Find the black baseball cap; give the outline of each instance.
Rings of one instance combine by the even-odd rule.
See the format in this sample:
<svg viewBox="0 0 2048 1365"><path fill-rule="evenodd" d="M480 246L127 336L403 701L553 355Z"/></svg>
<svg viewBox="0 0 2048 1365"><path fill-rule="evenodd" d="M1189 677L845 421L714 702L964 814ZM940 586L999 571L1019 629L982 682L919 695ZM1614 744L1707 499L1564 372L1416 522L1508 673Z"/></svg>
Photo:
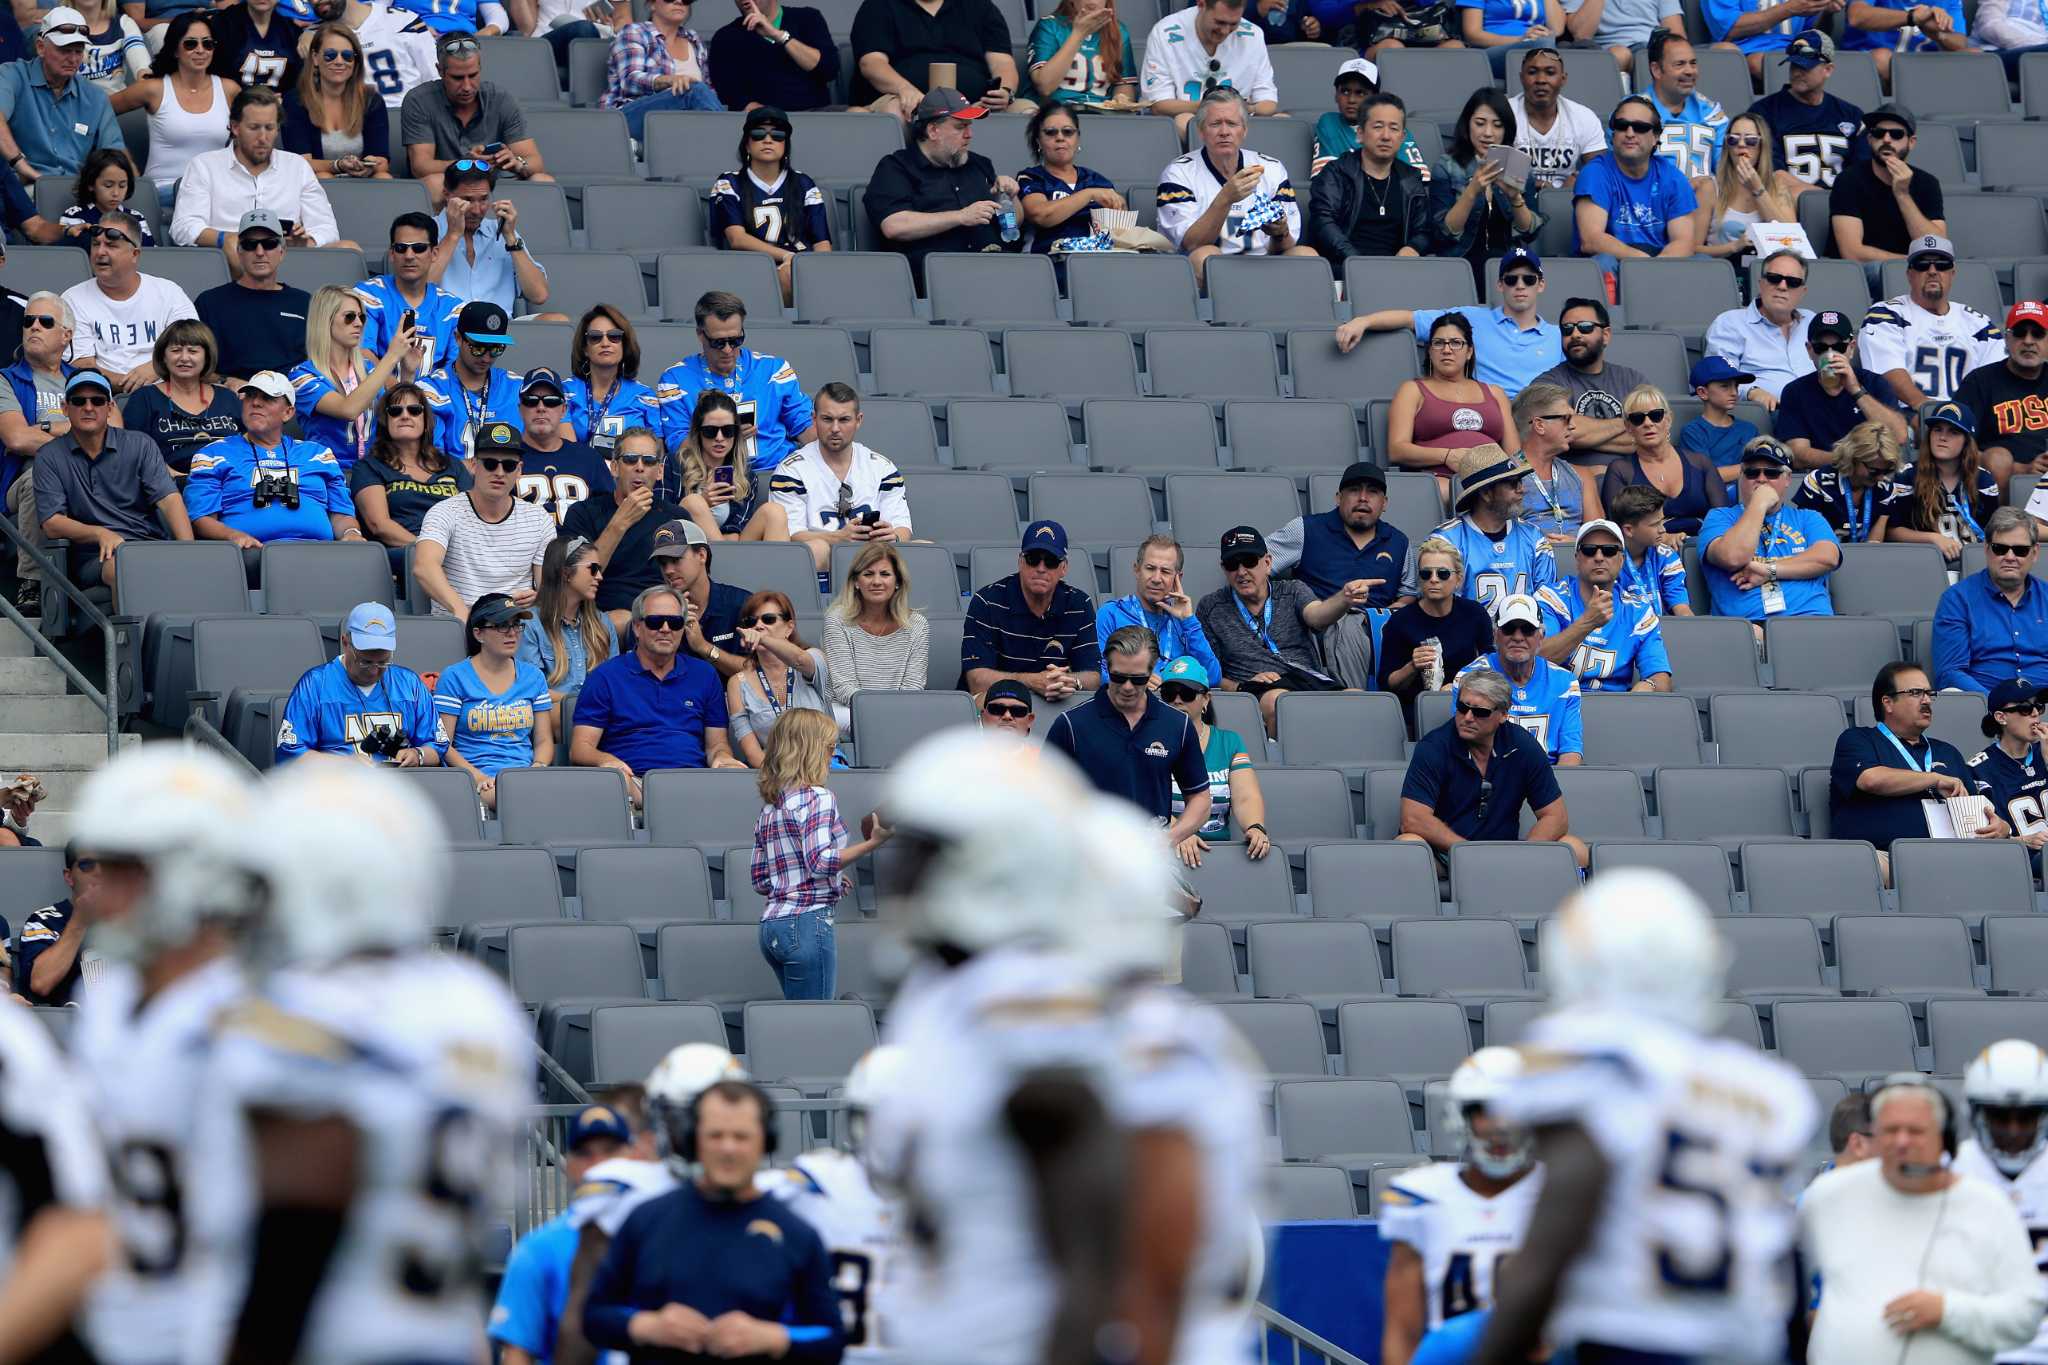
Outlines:
<svg viewBox="0 0 2048 1365"><path fill-rule="evenodd" d="M1388 485L1385 472L1377 465L1362 461L1349 464L1340 477L1339 490L1362 485L1383 492L1387 491Z"/></svg>
<svg viewBox="0 0 2048 1365"><path fill-rule="evenodd" d="M1809 344L1824 336L1831 336L1837 340L1852 340L1855 335L1855 326L1844 313L1834 310L1825 310L1815 314L1808 326L1806 337Z"/></svg>
<svg viewBox="0 0 2048 1365"><path fill-rule="evenodd" d="M1034 709L1032 694L1024 684L1014 679L1001 679L990 686L986 691L983 698L984 709L991 702L998 700L1007 700L1022 703L1028 711Z"/></svg>
<svg viewBox="0 0 2048 1365"><path fill-rule="evenodd" d="M1220 561L1225 568L1231 567L1235 561L1251 562L1265 557L1269 551L1262 534L1254 527L1244 525L1227 530L1221 538L1219 549Z"/></svg>

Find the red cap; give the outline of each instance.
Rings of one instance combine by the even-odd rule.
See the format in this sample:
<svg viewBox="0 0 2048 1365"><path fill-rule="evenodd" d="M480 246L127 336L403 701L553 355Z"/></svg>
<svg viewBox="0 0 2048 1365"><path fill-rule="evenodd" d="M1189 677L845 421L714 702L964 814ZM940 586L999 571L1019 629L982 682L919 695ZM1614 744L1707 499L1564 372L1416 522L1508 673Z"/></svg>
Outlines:
<svg viewBox="0 0 2048 1365"><path fill-rule="evenodd" d="M2021 321L2028 321L2048 331L2048 304L2036 301L2022 301L2017 303L2009 310L2005 320L2005 327L2008 331Z"/></svg>

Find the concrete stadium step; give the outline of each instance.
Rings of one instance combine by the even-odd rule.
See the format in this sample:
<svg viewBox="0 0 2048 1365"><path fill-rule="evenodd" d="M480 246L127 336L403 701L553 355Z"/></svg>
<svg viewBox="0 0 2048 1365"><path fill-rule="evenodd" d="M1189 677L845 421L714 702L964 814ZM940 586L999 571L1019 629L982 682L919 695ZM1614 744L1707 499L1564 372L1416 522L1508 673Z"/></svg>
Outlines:
<svg viewBox="0 0 2048 1365"><path fill-rule="evenodd" d="M11 621L0 619L0 658L8 658L33 656L36 652L25 633Z"/></svg>
<svg viewBox="0 0 2048 1365"><path fill-rule="evenodd" d="M0 734L12 732L40 732L46 735L98 732L104 758L104 714L83 696L50 695L0 695ZM5 755L0 753L0 766L5 766Z"/></svg>
<svg viewBox="0 0 2048 1365"><path fill-rule="evenodd" d="M46 658L32 657L0 657L0 696L49 695L63 695L67 686L65 676L56 663Z"/></svg>
<svg viewBox="0 0 2048 1365"><path fill-rule="evenodd" d="M11 733L0 731L0 776L21 772L34 772L44 776L53 771L97 769L107 758L106 741L103 726L94 730L71 733ZM140 744L140 736L125 734L119 737L124 751ZM95 721L101 718L94 710Z"/></svg>

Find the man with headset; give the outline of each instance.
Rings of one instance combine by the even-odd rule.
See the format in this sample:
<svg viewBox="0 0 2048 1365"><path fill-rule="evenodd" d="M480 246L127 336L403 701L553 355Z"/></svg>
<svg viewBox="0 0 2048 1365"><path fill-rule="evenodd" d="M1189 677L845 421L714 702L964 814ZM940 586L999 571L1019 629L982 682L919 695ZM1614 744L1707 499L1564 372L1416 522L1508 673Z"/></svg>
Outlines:
<svg viewBox="0 0 2048 1365"><path fill-rule="evenodd" d="M844 1352L844 1332L828 1254L818 1233L783 1201L765 1197L755 1176L774 1146L773 1103L751 1082L724 1079L703 1090L678 1114L661 1105L654 1114L675 1157L695 1165L694 1180L638 1207L624 1222L601 1264L582 1312L582 1329L592 1343L627 1351L636 1363L708 1356L741 1360L776 1359L834 1365Z"/></svg>
<svg viewBox="0 0 2048 1365"><path fill-rule="evenodd" d="M1808 1187L1800 1206L1801 1239L1808 1266L1819 1274L1822 1290L1807 1357L1815 1365L1843 1362L1926 1365L1987 1365L1997 1353L2019 1347L2034 1336L2048 1301L2025 1227L2005 1193L1950 1169L1958 1138L1947 1099L1917 1072L1893 1075L1871 1100L1877 1159L1829 1171Z"/></svg>

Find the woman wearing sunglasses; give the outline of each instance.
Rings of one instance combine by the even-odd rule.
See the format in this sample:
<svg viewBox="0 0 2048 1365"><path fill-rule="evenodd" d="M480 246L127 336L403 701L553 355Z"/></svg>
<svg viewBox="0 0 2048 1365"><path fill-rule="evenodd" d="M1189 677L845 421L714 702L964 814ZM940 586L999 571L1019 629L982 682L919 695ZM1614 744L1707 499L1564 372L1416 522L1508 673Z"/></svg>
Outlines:
<svg viewBox="0 0 2048 1365"><path fill-rule="evenodd" d="M840 591L827 612L822 635L834 702L843 711L858 690L924 690L929 666L929 620L911 607L907 569L895 542L871 541L862 546L853 558Z"/></svg>
<svg viewBox="0 0 2048 1365"><path fill-rule="evenodd" d="M218 344L209 326L194 319L179 319L160 332L152 354L152 367L162 378L133 392L122 410L122 425L151 436L174 474L182 479L188 471L193 454L207 445L238 433L243 422L241 397L217 382Z"/></svg>
<svg viewBox="0 0 2048 1365"><path fill-rule="evenodd" d="M359 519L368 537L388 547L396 567L402 567L404 548L416 540L426 513L437 503L467 491L473 482L469 469L450 460L431 440L433 414L424 391L408 381L395 384L381 397L374 443L350 471L350 483Z"/></svg>
<svg viewBox="0 0 2048 1365"><path fill-rule="evenodd" d="M1796 222L1796 191L1788 192L1784 182L1791 178L1774 170L1770 128L1762 116L1753 112L1736 115L1729 120L1723 139L1720 160L1713 177L1694 180L1695 193L1707 211L1705 240L1698 254L1727 258L1741 257L1751 251L1747 231L1754 222Z"/></svg>
<svg viewBox="0 0 2048 1365"><path fill-rule="evenodd" d="M1881 542L1886 539L1890 523L1911 493L1895 481L1904 459L1899 440L1889 428L1877 423L1862 423L1833 446L1834 468L1808 472L1793 495L1793 505L1816 511L1826 518L1839 543Z"/></svg>
<svg viewBox="0 0 2048 1365"><path fill-rule="evenodd" d="M1923 412L1915 463L1898 474L1901 496L1885 538L1891 541L1931 543L1937 547L1953 569L1959 562L1963 545L1983 542L1984 524L2002 502L1995 477L1984 467L1975 436L1975 414L1966 406L1951 401L1931 404Z"/></svg>
<svg viewBox="0 0 2048 1365"><path fill-rule="evenodd" d="M1621 489L1632 484L1650 484L1666 495L1665 514L1667 531L1688 535L1696 533L1709 510L1729 505L1728 488L1710 459L1701 453L1679 451L1671 442L1671 407L1663 392L1647 383L1631 391L1623 401L1623 417L1635 451L1610 463L1602 480L1601 503L1608 506Z"/></svg>
<svg viewBox="0 0 2048 1365"><path fill-rule="evenodd" d="M619 649L618 635L607 614L596 607L596 595L604 572L593 543L577 535L552 540L544 557L533 616L524 624L518 657L542 671L552 696L558 703L581 688L590 669L614 656Z"/></svg>
<svg viewBox="0 0 2048 1365"><path fill-rule="evenodd" d="M619 30L610 49L607 66L607 87L599 103L602 108L623 111L632 139L643 139L646 114L660 110L724 111L709 79L708 48L695 30L688 27L692 6L689 0L651 0L649 21L629 24Z"/></svg>
<svg viewBox="0 0 2048 1365"><path fill-rule="evenodd" d="M1424 378L1403 381L1395 392L1387 414L1388 452L1395 466L1435 474L1440 497L1448 497L1456 452L1483 445L1494 445L1511 455L1520 452L1520 440L1507 396L1501 388L1477 379L1473 329L1467 317L1453 310L1437 317L1428 330Z"/></svg>
<svg viewBox="0 0 2048 1365"><path fill-rule="evenodd" d="M194 155L228 144L230 104L241 88L238 83L212 74L218 38L206 11L188 11L175 16L166 27L163 45L151 63L148 76L109 97L116 115L138 109L147 111L149 156L145 173L156 187L164 219L168 223L175 202L176 186Z"/></svg>
<svg viewBox="0 0 2048 1365"><path fill-rule="evenodd" d="M1209 843L1229 840L1232 812L1244 833L1246 857L1256 861L1266 857L1272 846L1263 822L1264 802L1250 754L1238 732L1216 727L1206 665L1190 656L1172 660L1160 674L1159 698L1184 713L1194 726L1202 748L1212 802L1209 820L1175 846L1178 857L1188 867L1200 867ZM1173 815L1177 820L1184 811L1184 797L1176 785L1172 798Z"/></svg>
<svg viewBox="0 0 2048 1365"><path fill-rule="evenodd" d="M600 303L587 310L572 332L570 359L571 377L563 383L564 423L572 440L584 442L608 457L619 435L632 427L660 428L660 416L653 389L637 380L641 359L640 343L630 321L611 305Z"/></svg>
<svg viewBox="0 0 2048 1365"><path fill-rule="evenodd" d="M557 719L554 699L539 669L519 657L520 644L532 614L503 593L486 593L472 605L465 623L466 658L440 672L433 696L447 765L469 774L480 801L486 810L496 809L496 777L506 769L546 767L554 761Z"/></svg>
<svg viewBox="0 0 2048 1365"><path fill-rule="evenodd" d="M289 376L295 386L297 415L305 440L327 445L346 472L367 453L375 430L375 411L378 398L395 379L414 379L412 347L417 331L401 327L381 359L362 349L366 310L365 300L351 290L328 284L316 292L308 309L306 349L309 358L294 368Z"/></svg>
<svg viewBox="0 0 2048 1365"><path fill-rule="evenodd" d="M390 179L388 113L382 97L369 89L363 68L362 46L353 31L342 23L327 23L314 28L307 43L306 58L296 85L286 93L281 114L280 148L305 156L319 178Z"/></svg>
<svg viewBox="0 0 2048 1365"><path fill-rule="evenodd" d="M1442 687L1465 666L1493 649L1492 616L1477 600L1460 594L1465 575L1464 559L1452 542L1440 536L1431 536L1416 549L1418 599L1393 613L1382 629L1379 657L1379 687L1400 697L1409 709L1421 691Z"/></svg>
<svg viewBox="0 0 2048 1365"><path fill-rule="evenodd" d="M796 708L822 711L837 724L831 705L824 651L805 645L797 634L793 604L785 594L772 589L749 596L738 619L740 651L744 657L743 666L726 681L730 737L737 754L751 767L762 767L765 741L781 715Z"/></svg>
<svg viewBox="0 0 2048 1365"><path fill-rule="evenodd" d="M682 510L714 540L789 540L787 512L773 499L764 499L743 454L737 405L730 395L708 390L700 396L678 455Z"/></svg>
<svg viewBox="0 0 2048 1365"><path fill-rule="evenodd" d="M809 177L793 167L793 127L788 115L778 108L762 105L749 112L743 124L736 169L715 180L710 195L710 232L714 242L727 248L766 254L774 260L785 305L793 302L792 263L800 252L832 250L830 215L823 194Z"/></svg>
<svg viewBox="0 0 2048 1365"><path fill-rule="evenodd" d="M1049 254L1071 239L1091 237L1094 231L1091 209L1124 210L1126 203L1109 178L1076 162L1082 135L1077 115L1058 101L1041 105L1027 123L1025 139L1037 163L1018 172L1019 208L1029 229L1029 251ZM1040 27L1055 20L1039 20Z"/></svg>

